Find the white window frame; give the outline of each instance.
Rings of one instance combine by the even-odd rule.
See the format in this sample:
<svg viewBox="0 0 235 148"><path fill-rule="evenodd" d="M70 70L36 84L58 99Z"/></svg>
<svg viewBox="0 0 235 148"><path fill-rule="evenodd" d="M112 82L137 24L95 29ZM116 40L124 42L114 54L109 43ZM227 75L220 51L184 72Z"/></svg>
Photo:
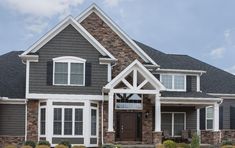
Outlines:
<svg viewBox="0 0 235 148"><path fill-rule="evenodd" d="M46 133L47 135L46 130L47 122L46 118L47 114L47 110L46 106L40 106L39 105L39 110L38 119L39 123L38 121L39 128L38 126L39 137L46 137ZM41 133L41 109L45 109L45 133L43 136ZM38 104L40 105L40 103Z"/></svg>
<svg viewBox="0 0 235 148"><path fill-rule="evenodd" d="M214 123L214 116L211 117L213 118L208 118L207 115L207 109L210 108L214 109L215 108L212 106L207 106L205 109L205 126L206 130L213 130L214 126L213 121ZM207 128L207 120L212 120L212 128ZM213 116L214 114L214 110L213 111Z"/></svg>
<svg viewBox="0 0 235 148"><path fill-rule="evenodd" d="M166 88L167 91L186 91L186 75L184 74L173 74L165 73L167 74L163 73L165 74L160 74L160 80L162 84L162 77L163 75L172 76L172 89L170 89ZM184 88L182 89L175 89L175 83L174 85L175 80L175 76L183 76L184 78Z"/></svg>
<svg viewBox="0 0 235 148"><path fill-rule="evenodd" d="M91 106L90 109L90 117L91 119L91 111L92 109L96 110L96 114L97 112L96 117L96 135L91 135L91 129L90 132L90 138L96 138L97 138L97 143L95 144L90 144L90 139L89 140L89 144L92 145L97 145L99 140L98 137L99 135L98 136L99 132L99 111L98 107L99 109L99 104L94 102L89 102L97 105L97 107ZM91 120L90 119L90 124L91 124Z"/></svg>
<svg viewBox="0 0 235 148"><path fill-rule="evenodd" d="M54 105L53 108L53 117L52 122L53 120L53 124L52 127L53 125L52 134L53 132L52 136L55 137L66 137L64 138L72 137L76 137L80 138L84 137L84 131L85 133L84 126L84 116L85 118L84 107L82 106L68 106ZM68 109L66 108L71 109L72 107L72 114L73 112L72 117L72 135L64 135L64 109ZM83 130L82 128L83 132L82 135L75 135L75 129L74 131L75 125L75 109L83 109ZM54 134L54 109L57 108L61 108L62 110L62 120L61 135Z"/></svg>
<svg viewBox="0 0 235 148"><path fill-rule="evenodd" d="M78 57L70 56L63 56L61 57L53 58L53 85L60 86L85 86L85 72L86 60ZM67 63L68 65L68 80L67 84L56 84L55 81L55 64L57 63ZM71 84L70 75L71 77L71 63L82 63L83 65L83 84Z"/></svg>
<svg viewBox="0 0 235 148"><path fill-rule="evenodd" d="M181 135L174 135L174 115L177 114L184 114L184 130L186 130L186 118L187 120L186 116L186 112L161 112L161 114L171 114L172 116L171 120L172 122L172 128L171 126L172 130L171 136L174 137L181 137Z"/></svg>

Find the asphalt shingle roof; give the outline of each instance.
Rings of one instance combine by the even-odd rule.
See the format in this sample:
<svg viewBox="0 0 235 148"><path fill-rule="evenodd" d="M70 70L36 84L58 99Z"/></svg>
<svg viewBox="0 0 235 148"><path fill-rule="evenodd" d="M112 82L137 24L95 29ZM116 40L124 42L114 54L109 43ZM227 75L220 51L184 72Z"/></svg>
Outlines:
<svg viewBox="0 0 235 148"><path fill-rule="evenodd" d="M231 94L235 94L235 75L232 74L220 69L201 61L187 55L167 54L159 51L142 43L135 41L156 63L160 65L160 68L165 69L173 69L194 70L202 70L207 72L201 76L201 89L203 92L210 93L216 93Z"/></svg>
<svg viewBox="0 0 235 148"><path fill-rule="evenodd" d="M22 51L13 51L11 52L10 52L0 56L0 97L19 98L25 98L25 66L22 62L18 55L22 53Z"/></svg>
<svg viewBox="0 0 235 148"><path fill-rule="evenodd" d="M181 92L167 91L163 91L162 93L161 91L161 96L164 97L177 97L192 98L196 98L194 97L199 98L215 98L215 96L212 96L202 92Z"/></svg>

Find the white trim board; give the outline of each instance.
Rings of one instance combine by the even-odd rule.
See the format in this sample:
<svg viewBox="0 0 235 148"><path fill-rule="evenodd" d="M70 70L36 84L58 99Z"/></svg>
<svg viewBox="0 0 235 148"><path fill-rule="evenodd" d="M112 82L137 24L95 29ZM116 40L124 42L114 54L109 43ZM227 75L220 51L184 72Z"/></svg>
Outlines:
<svg viewBox="0 0 235 148"><path fill-rule="evenodd" d="M69 25L71 25L86 39L104 56L109 56L111 59L116 60L113 55L100 44L91 34L76 21L72 16L68 16L56 26L35 43L28 49L20 55L20 57L24 57L25 56L29 53L31 52L34 53L37 51L44 45L59 33Z"/></svg>
<svg viewBox="0 0 235 148"><path fill-rule="evenodd" d="M121 29L118 25L114 23L114 21L105 14L97 5L93 3L93 4L84 11L78 16L77 15L76 20L80 23L92 13L94 12L97 15L115 32L126 44L142 58L145 62L149 62L158 67L160 66L146 54L131 38L122 30Z"/></svg>
<svg viewBox="0 0 235 148"><path fill-rule="evenodd" d="M99 101L103 100L103 96L101 95L81 95L77 94L79 95L73 94L49 94L33 93L28 93L27 95L26 93L26 98L29 99L35 99L39 100L48 99L59 99L63 100L66 99L67 101L70 100L95 100Z"/></svg>

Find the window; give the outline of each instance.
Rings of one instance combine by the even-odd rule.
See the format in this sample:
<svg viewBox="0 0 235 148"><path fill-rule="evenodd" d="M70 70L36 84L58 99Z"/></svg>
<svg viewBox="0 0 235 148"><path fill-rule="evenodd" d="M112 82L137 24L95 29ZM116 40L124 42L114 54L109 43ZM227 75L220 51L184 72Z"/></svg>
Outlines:
<svg viewBox="0 0 235 148"><path fill-rule="evenodd" d="M85 63L86 61L87 60L76 57L72 57L68 56L70 57L61 57L55 58L53 59L54 69L54 75L53 84L56 85L69 85L84 86L85 84Z"/></svg>
<svg viewBox="0 0 235 148"><path fill-rule="evenodd" d="M165 86L167 90L174 91L186 91L186 77L185 75L181 75L177 74L179 75L162 74L160 78L163 85Z"/></svg>
<svg viewBox="0 0 235 148"><path fill-rule="evenodd" d="M45 135L45 128L46 124L45 120L46 116L46 109L45 108L41 108L40 111L40 135Z"/></svg>
<svg viewBox="0 0 235 148"><path fill-rule="evenodd" d="M72 135L72 109L70 108L65 108L64 111L64 135Z"/></svg>
<svg viewBox="0 0 235 148"><path fill-rule="evenodd" d="M213 115L214 113L213 108L211 105L210 107L206 107L206 129L209 130L213 129Z"/></svg>
<svg viewBox="0 0 235 148"><path fill-rule="evenodd" d="M97 110L95 109L91 109L91 134L92 136L96 136L97 130Z"/></svg>
<svg viewBox="0 0 235 148"><path fill-rule="evenodd" d="M83 135L83 110L81 109L75 109L75 135Z"/></svg>
<svg viewBox="0 0 235 148"><path fill-rule="evenodd" d="M62 132L62 109L60 108L54 108L54 129L53 127L54 130L53 131L54 135L61 135L62 134L61 130Z"/></svg>
<svg viewBox="0 0 235 148"><path fill-rule="evenodd" d="M67 108L54 108L54 122L53 131L54 135L62 135L60 136L67 135L72 135L70 136L77 135L83 135L83 109L81 108L75 108L73 107L69 108L65 107Z"/></svg>
<svg viewBox="0 0 235 148"><path fill-rule="evenodd" d="M143 95L139 94L130 94L122 93L124 94L120 93L115 93L115 109L124 110L142 110L143 108Z"/></svg>
<svg viewBox="0 0 235 148"><path fill-rule="evenodd" d="M177 113L166 112L168 113L162 113L161 124L162 131L163 131L165 135L171 136L174 137L172 136L178 137L176 136L181 136L182 129L183 130L185 130L186 126L185 122L186 120L186 115L185 113L181 113L175 112Z"/></svg>

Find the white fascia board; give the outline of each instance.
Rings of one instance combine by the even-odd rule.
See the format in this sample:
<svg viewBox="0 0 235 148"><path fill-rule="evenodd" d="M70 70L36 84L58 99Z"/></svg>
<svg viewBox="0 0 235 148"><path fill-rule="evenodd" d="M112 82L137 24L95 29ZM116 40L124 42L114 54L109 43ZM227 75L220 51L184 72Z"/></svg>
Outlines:
<svg viewBox="0 0 235 148"><path fill-rule="evenodd" d="M230 99L235 99L235 94L230 94L216 93L206 93L210 95L216 96L227 99L227 98L229 99L232 98Z"/></svg>
<svg viewBox="0 0 235 148"><path fill-rule="evenodd" d="M77 17L76 16L76 20L80 23L93 12L97 14L114 32L131 48L146 62L150 62L151 63L157 67L160 67L157 63L148 56L135 42L121 29L118 25L114 23L114 21L105 14L96 4L93 4L89 7Z"/></svg>
<svg viewBox="0 0 235 148"><path fill-rule="evenodd" d="M28 93L27 95L26 93L26 98L29 99L38 99L36 100L40 99L38 100L43 99L59 99L74 100L74 99L81 100L95 100L99 101L103 100L103 96L101 95L84 95L68 94L48 94L32 93Z"/></svg>
<svg viewBox="0 0 235 148"><path fill-rule="evenodd" d="M29 61L34 62L38 62L38 60L39 56L37 55L19 55L20 58L24 61L28 60Z"/></svg>
<svg viewBox="0 0 235 148"><path fill-rule="evenodd" d="M159 98L163 101L165 100L172 101L176 101L176 102L180 101L178 102L187 101L185 102L190 101L195 101L210 102L216 102L224 100L220 98L194 98L186 97L188 98L184 97L161 97Z"/></svg>
<svg viewBox="0 0 235 148"><path fill-rule="evenodd" d="M25 99L11 98L11 99L7 97L0 97L0 104L25 104L26 103L26 99L24 98Z"/></svg>
<svg viewBox="0 0 235 148"><path fill-rule="evenodd" d="M99 58L100 65L101 64L107 64L114 63L119 60L116 59L106 58Z"/></svg>
<svg viewBox="0 0 235 148"><path fill-rule="evenodd" d="M44 45L59 33L69 25L71 24L77 31L93 45L103 56L107 56L111 58L111 59L115 59L113 55L106 50L89 32L78 23L72 16L69 16L66 18L55 27L46 34L34 44L27 50L20 55L21 56L27 55L30 52L34 53L37 51Z"/></svg>
<svg viewBox="0 0 235 148"><path fill-rule="evenodd" d="M156 69L156 72L175 72L188 73L202 74L206 73L206 71L198 70L188 70L174 69L163 69L159 68L161 69Z"/></svg>
<svg viewBox="0 0 235 148"><path fill-rule="evenodd" d="M144 76L148 77L148 78L153 81L149 83L154 84L154 86L158 86L159 88L159 90L166 90L166 88L156 79L157 78L153 76L151 72L150 72L137 60L135 60L113 79L103 88L106 89L111 89L116 86L114 85L116 84L122 80L122 77L124 77L133 69L131 68L135 66L144 73Z"/></svg>

